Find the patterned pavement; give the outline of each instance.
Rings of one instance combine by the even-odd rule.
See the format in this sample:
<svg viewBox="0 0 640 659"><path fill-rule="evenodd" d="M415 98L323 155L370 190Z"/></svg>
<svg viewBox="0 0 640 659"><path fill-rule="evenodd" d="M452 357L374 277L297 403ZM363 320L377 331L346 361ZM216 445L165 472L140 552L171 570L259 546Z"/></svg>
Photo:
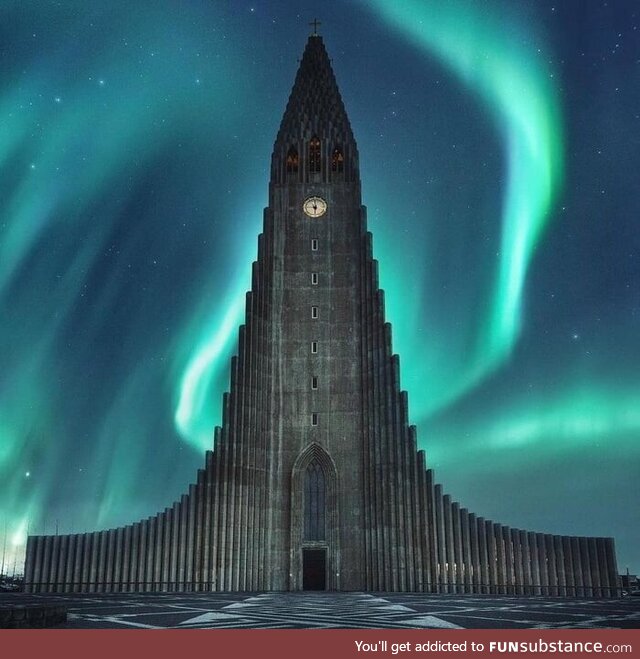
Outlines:
<svg viewBox="0 0 640 659"><path fill-rule="evenodd" d="M640 628L640 598L608 600L586 600L532 597L528 598L497 596L403 594L398 593L299 593L251 593L111 594L28 595L10 594L0 596L0 604L65 604L68 608L68 628L252 628L359 628L363 629L450 628Z"/></svg>

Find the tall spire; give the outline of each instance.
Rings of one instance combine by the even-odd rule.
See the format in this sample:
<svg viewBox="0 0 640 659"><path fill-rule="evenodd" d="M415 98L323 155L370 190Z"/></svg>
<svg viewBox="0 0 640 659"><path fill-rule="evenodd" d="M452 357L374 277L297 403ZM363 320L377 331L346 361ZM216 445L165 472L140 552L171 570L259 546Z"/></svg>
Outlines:
<svg viewBox="0 0 640 659"><path fill-rule="evenodd" d="M356 143L322 37L313 33L308 39L275 143L272 164L272 182L292 182L284 176L286 168L285 164L287 153L293 148L303 160L308 144L314 137L321 141L324 162L330 162L333 149L338 148L342 151L345 164L343 181L358 181L358 160ZM308 179L301 170L301 182ZM330 180L329 175L321 177L325 182Z"/></svg>

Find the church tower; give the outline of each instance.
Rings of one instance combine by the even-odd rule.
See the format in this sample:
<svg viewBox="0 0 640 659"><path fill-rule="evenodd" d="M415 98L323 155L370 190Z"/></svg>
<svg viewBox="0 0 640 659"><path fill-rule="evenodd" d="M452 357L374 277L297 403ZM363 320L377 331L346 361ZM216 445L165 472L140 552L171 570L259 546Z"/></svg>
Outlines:
<svg viewBox="0 0 640 659"><path fill-rule="evenodd" d="M364 589L364 555L363 394L362 317L363 283L361 270L365 237L356 144L321 37L310 36L276 140L272 157L269 205L265 212L265 231L261 239L258 260L262 266L261 277L269 300L266 322L272 333L267 346L271 368L265 387L273 392L263 417L270 422L263 430L270 463L279 467L266 488L271 516L267 526L271 533L269 564L273 566L269 588L296 589L306 586L354 589Z"/></svg>
<svg viewBox="0 0 640 659"><path fill-rule="evenodd" d="M31 591L79 592L183 590L248 591L308 589L559 595L602 597L616 595L617 575L613 539L557 536L514 529L474 515L444 494L417 448L415 428L409 425L407 394L400 390L399 359L392 351L391 328L384 318L384 302L362 204L357 146L321 36L309 37L272 152L269 196L243 324L239 331L238 355L232 359L230 389L223 399L223 420L195 484L173 506L146 520L121 528L66 536L31 536L28 541L25 574L26 588Z"/></svg>

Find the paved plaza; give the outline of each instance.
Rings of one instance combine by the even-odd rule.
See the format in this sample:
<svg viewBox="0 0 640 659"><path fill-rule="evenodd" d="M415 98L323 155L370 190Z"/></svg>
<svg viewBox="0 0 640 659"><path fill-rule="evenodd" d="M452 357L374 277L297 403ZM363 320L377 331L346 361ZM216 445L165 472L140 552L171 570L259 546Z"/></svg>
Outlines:
<svg viewBox="0 0 640 659"><path fill-rule="evenodd" d="M469 628L544 628L567 629L598 628L640 628L640 598L599 600L528 597L460 595L432 595L408 593L295 593L184 593L28 595L12 594L0 595L0 605L60 604L67 607L68 619L65 628L192 628L258 628L262 629L323 628L383 628L394 629L421 628L446 629Z"/></svg>

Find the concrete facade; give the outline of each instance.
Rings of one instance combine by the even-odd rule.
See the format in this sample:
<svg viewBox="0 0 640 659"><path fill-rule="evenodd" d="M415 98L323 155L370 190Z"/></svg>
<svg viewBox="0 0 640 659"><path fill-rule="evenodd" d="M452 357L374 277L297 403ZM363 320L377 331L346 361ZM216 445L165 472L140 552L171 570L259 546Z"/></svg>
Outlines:
<svg viewBox="0 0 640 659"><path fill-rule="evenodd" d="M223 425L215 430L213 447L189 492L158 515L123 528L70 536L31 536L27 544L26 583L30 591L252 591L317 589L610 597L616 594L616 564L612 538L568 538L512 529L474 515L442 492L417 445L415 428L409 424L407 393L400 390L399 359L392 351L391 328L385 321L384 302L361 198L357 147L321 37L310 36L276 140L272 157L269 199L252 274L252 290L247 294L245 324L239 329L238 354L231 361L231 388L223 398Z"/></svg>

